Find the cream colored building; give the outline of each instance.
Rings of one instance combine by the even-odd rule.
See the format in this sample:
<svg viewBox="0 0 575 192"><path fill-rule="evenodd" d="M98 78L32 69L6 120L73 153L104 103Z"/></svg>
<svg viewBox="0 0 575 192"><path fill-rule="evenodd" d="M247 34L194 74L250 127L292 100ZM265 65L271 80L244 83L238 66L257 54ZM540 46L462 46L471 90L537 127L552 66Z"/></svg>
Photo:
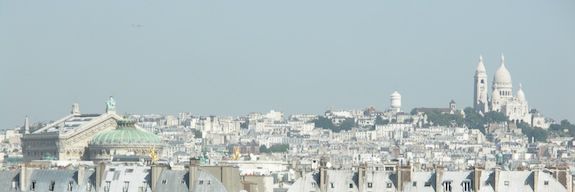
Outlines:
<svg viewBox="0 0 575 192"><path fill-rule="evenodd" d="M115 101L111 97L107 104L106 112L103 114L81 114L78 105L74 104L70 114L56 121L36 130L29 130L27 125L22 138L22 149L25 162L33 160L91 160L94 156L101 160L101 157L113 155L127 155L148 153L149 149L141 148L150 146L140 146L140 141L129 142L121 140L125 137L106 137L125 130L131 133L137 132L136 136L144 135L148 136L153 133L148 133L141 129L117 129L119 123L123 118L115 113ZM132 150L127 148L137 143L139 148ZM154 144L158 144L159 138L153 138ZM94 149L89 150L89 146ZM92 154L87 154L90 150ZM97 136L100 138L92 139Z"/></svg>
<svg viewBox="0 0 575 192"><path fill-rule="evenodd" d="M520 83L519 88L515 94L514 93L512 79L509 71L506 67L504 57L501 55L501 64L495 73L492 85L492 93L490 98L488 97L487 78L487 73L483 62L483 58L481 56L478 64L474 78L474 108L478 111L485 113L491 111L495 111L504 113L508 117L510 121L517 122L524 122L532 124L527 99Z"/></svg>

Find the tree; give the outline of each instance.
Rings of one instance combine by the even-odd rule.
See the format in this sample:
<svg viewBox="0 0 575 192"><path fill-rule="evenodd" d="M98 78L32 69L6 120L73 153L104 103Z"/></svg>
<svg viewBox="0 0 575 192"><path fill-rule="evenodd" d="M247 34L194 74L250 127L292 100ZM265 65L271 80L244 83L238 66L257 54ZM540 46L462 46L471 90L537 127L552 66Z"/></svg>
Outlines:
<svg viewBox="0 0 575 192"><path fill-rule="evenodd" d="M194 135L195 138L202 138L202 132L200 130L196 129L192 129L192 131Z"/></svg>
<svg viewBox="0 0 575 192"><path fill-rule="evenodd" d="M335 127L331 120L325 117L321 116L319 116L318 119L314 120L315 127L317 127L325 129L333 129Z"/></svg>
<svg viewBox="0 0 575 192"><path fill-rule="evenodd" d="M516 127L521 128L522 132L529 138L533 138L537 141L545 142L547 140L548 134L544 129L537 127L534 128L532 127L528 124L524 122L520 122L522 123L518 123Z"/></svg>
<svg viewBox="0 0 575 192"><path fill-rule="evenodd" d="M484 133L485 131L485 123L486 123L484 119L481 115L482 114L477 113L473 108L468 107L464 109L465 115L465 124L468 128L473 129L478 129L482 132Z"/></svg>
<svg viewBox="0 0 575 192"><path fill-rule="evenodd" d="M249 120L245 120L247 121L240 122L240 128L243 129L248 129L249 127Z"/></svg>
<svg viewBox="0 0 575 192"><path fill-rule="evenodd" d="M432 110L428 112L426 112L429 122L430 121L434 123L434 125L441 126L463 126L464 122L464 117L460 114L454 114L444 113L438 110Z"/></svg>
<svg viewBox="0 0 575 192"><path fill-rule="evenodd" d="M262 153L269 153L270 151L267 147L266 145L261 145L259 149L259 152Z"/></svg>
<svg viewBox="0 0 575 192"><path fill-rule="evenodd" d="M352 118L346 118L345 120L341 122L341 124L337 127L339 127L339 131L344 130L351 130L351 128L353 128L356 124L354 119Z"/></svg>
<svg viewBox="0 0 575 192"><path fill-rule="evenodd" d="M508 121L508 119L506 115L500 112L492 111L485 113L485 118L488 123L504 122Z"/></svg>
<svg viewBox="0 0 575 192"><path fill-rule="evenodd" d="M261 145L259 149L260 153L280 153L287 152L289 149L289 145L287 144L275 144L268 148L266 145Z"/></svg>
<svg viewBox="0 0 575 192"><path fill-rule="evenodd" d="M287 144L275 144L273 145L269 148L270 152L275 153L280 153L287 152L289 149L289 145Z"/></svg>
<svg viewBox="0 0 575 192"><path fill-rule="evenodd" d="M483 115L479 113L474 109L470 107L468 107L464 109L465 115L465 120L464 118L465 125L469 128L474 129L478 129L482 132L485 133L485 126L490 123L503 122L505 122L509 119L503 113L494 111L488 112Z"/></svg>
<svg viewBox="0 0 575 192"><path fill-rule="evenodd" d="M571 136L575 136L575 125L571 124L567 119L563 120L558 124L551 124L549 128L549 130L562 135L562 133L566 130L569 135Z"/></svg>
<svg viewBox="0 0 575 192"><path fill-rule="evenodd" d="M356 125L355 120L352 118L347 118L338 125L334 125L331 120L331 119L324 117L320 116L319 118L314 121L315 127L332 130L334 132L339 132L343 130L349 130Z"/></svg>
<svg viewBox="0 0 575 192"><path fill-rule="evenodd" d="M377 116L375 121L375 125L384 125L389 124L389 120L384 120L381 116Z"/></svg>

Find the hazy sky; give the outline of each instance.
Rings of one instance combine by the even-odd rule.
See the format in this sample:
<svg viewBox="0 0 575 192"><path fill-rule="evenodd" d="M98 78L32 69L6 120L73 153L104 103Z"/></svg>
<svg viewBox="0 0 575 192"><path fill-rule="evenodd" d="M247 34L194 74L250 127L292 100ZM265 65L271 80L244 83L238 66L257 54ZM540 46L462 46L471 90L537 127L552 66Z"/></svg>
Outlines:
<svg viewBox="0 0 575 192"><path fill-rule="evenodd" d="M174 113L186 111L199 115L237 115L255 111L263 112L273 109L289 113L322 113L328 108L343 109L374 107L385 110L389 104L389 94L396 90L402 94L405 112L416 106L445 107L452 98L462 107L472 104L473 78L479 55L483 55L490 79L500 63L500 53L504 53L516 89L521 82L530 106L555 119L575 119L575 74L575 0L550 1L532 0L503 1L499 0L476 1L464 0L441 1L319 0L244 0L240 1L194 0L100 0L94 1L60 0L39 1L23 0L0 0L0 128L10 128L22 124L25 116L30 115L32 121L53 120L69 113L72 103L79 102L82 113L100 113L104 111L106 98L115 95L120 113Z"/></svg>

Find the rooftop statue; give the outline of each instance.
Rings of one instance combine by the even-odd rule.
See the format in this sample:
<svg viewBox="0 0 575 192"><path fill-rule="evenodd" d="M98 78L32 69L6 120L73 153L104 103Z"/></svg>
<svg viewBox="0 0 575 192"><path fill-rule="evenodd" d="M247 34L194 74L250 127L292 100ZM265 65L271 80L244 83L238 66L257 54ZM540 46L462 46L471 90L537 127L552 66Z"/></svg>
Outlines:
<svg viewBox="0 0 575 192"><path fill-rule="evenodd" d="M110 96L106 103L106 112L108 113L112 112L116 112L116 103L112 96Z"/></svg>

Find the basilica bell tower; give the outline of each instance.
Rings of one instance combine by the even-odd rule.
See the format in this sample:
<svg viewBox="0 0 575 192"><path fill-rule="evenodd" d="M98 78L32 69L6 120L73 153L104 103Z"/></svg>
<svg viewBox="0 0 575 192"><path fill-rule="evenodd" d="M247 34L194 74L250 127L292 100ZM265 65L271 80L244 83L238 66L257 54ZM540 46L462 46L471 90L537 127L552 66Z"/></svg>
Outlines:
<svg viewBox="0 0 575 192"><path fill-rule="evenodd" d="M479 61L474 77L474 108L477 112L481 112L484 113L488 112L488 105L487 90L488 92L487 83L487 75L482 56L479 57Z"/></svg>

